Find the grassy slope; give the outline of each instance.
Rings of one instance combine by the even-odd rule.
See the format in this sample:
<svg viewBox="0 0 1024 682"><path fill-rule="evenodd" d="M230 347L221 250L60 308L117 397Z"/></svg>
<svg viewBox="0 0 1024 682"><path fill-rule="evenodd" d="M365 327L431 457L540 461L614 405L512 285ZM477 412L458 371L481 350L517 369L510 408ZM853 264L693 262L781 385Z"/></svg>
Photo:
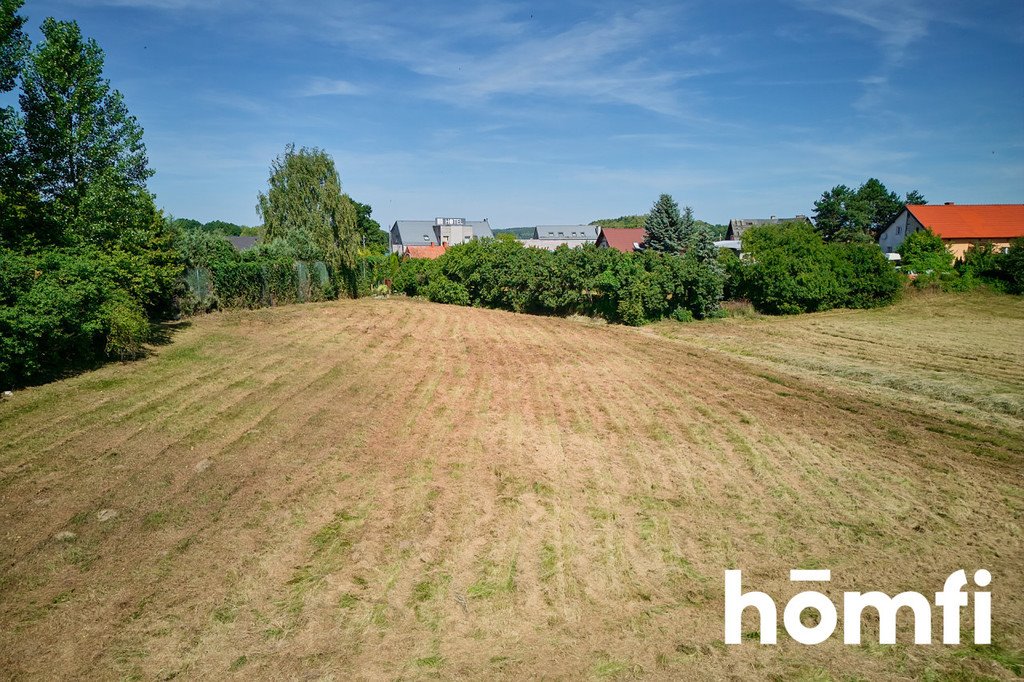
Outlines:
<svg viewBox="0 0 1024 682"><path fill-rule="evenodd" d="M1022 548L1024 425L1024 307L1018 298L917 298L891 310L630 329L399 300L306 305L201 318L145 362L116 366L21 393L0 405L0 525L0 669L11 675L98 677L196 675L412 677L563 676L871 678L986 675L1006 679L1024 647ZM830 567L834 594L853 589L935 591L953 569L985 567L994 572L996 649L822 645L722 646L722 570L742 567L747 584L769 592L781 604L795 591L785 578L793 567Z"/></svg>

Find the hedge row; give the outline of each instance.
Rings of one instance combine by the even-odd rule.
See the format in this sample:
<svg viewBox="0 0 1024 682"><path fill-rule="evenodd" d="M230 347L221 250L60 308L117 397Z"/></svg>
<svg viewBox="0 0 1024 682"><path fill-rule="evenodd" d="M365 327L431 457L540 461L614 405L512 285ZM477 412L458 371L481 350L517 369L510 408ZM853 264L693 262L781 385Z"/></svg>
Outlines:
<svg viewBox="0 0 1024 682"><path fill-rule="evenodd" d="M393 290L411 295L422 295L436 302L487 307L536 314L564 315L577 314L603 318L609 321L637 325L671 316L683 319L709 317L717 312L722 295L723 273L715 260L702 262L692 255L677 256L651 252L624 253L611 249L599 249L592 245L571 249L563 246L554 251L527 248L512 238L503 235L496 239L481 240L454 246L436 260L409 259L402 262L394 277Z"/></svg>
<svg viewBox="0 0 1024 682"><path fill-rule="evenodd" d="M187 269L184 276L185 290L179 302L181 313L188 314L226 308L252 308L331 299L334 291L326 265L321 261L309 263L287 259L244 261L218 261L207 266Z"/></svg>

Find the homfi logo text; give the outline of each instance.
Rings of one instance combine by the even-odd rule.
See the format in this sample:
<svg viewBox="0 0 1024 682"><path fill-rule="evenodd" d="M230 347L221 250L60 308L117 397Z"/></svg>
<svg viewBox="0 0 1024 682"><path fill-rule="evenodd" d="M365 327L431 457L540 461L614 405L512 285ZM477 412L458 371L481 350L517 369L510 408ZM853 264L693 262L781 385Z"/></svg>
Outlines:
<svg viewBox="0 0 1024 682"><path fill-rule="evenodd" d="M902 612L913 617L915 644L932 644L932 604L928 598L917 592L904 592L891 597L881 592L844 592L843 597L843 640L845 644L857 645L861 643L861 621L864 610L870 608L877 611L879 622L879 644L896 644L897 616ZM947 578L941 591L935 593L934 603L941 611L943 644L960 644L961 612L973 598L974 644L991 644L991 592L976 591L969 595L964 589L969 584L964 570L958 570ZM745 609L753 607L760 614L760 644L777 644L777 611L776 602L767 593L756 591L742 592L742 570L725 570L725 644L740 644L742 640L742 615ZM783 610L783 623L786 631L795 641L808 645L820 644L832 636L838 624L837 607L828 596L816 591L803 591L791 598ZM830 570L792 570L789 577L791 582L827 582L831 580ZM992 578L989 571L982 569L973 574L974 585L984 588L989 585ZM816 610L820 617L816 625L807 626L800 620L804 609Z"/></svg>

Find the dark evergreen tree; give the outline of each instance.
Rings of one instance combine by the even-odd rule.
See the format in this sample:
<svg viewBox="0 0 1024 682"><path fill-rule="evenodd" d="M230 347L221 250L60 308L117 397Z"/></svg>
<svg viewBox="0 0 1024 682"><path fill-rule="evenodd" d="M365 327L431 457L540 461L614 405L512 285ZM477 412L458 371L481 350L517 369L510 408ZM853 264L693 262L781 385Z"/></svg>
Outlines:
<svg viewBox="0 0 1024 682"><path fill-rule="evenodd" d="M669 194L662 194L652 207L646 218L644 225L646 230L645 247L651 250L668 253L678 253L684 249L686 244L686 237L683 226L683 220L677 204ZM692 211L689 217L692 224Z"/></svg>
<svg viewBox="0 0 1024 682"><path fill-rule="evenodd" d="M912 190L905 195L904 202L905 205L926 205L928 202L922 194L916 190Z"/></svg>
<svg viewBox="0 0 1024 682"><path fill-rule="evenodd" d="M698 262L712 264L717 267L719 249L714 244L714 236L708 228L701 226L697 226L690 234L687 240L687 252L692 254Z"/></svg>

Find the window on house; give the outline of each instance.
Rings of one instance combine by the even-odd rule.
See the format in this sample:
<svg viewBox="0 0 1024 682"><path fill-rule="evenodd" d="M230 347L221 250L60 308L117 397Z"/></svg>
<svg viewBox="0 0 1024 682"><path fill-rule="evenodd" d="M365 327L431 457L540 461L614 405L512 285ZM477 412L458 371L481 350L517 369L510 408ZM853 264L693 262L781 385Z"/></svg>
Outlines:
<svg viewBox="0 0 1024 682"><path fill-rule="evenodd" d="M901 234L902 232L902 228L903 227L899 226L897 228L897 234Z"/></svg>

